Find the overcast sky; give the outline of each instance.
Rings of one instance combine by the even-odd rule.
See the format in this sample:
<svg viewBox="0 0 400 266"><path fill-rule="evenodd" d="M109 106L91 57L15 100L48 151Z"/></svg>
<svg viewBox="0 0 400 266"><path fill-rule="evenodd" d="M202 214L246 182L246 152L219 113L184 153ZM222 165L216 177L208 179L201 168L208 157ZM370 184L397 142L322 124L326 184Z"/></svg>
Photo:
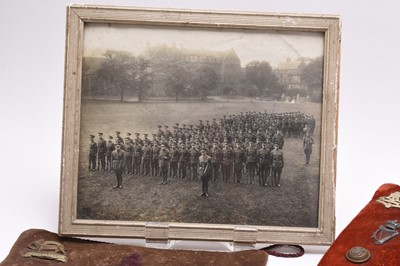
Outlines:
<svg viewBox="0 0 400 266"><path fill-rule="evenodd" d="M320 32L302 32L246 30L205 29L183 28L163 28L157 27L113 24L85 23L84 42L84 56L101 56L107 50L121 50L131 52L135 57L145 50L147 41L152 46L163 44L170 46L174 44L179 48L219 51L234 49L239 57L243 66L254 60L264 60L269 62L274 67L280 63L285 61L289 58L293 60L300 57L307 57L314 58L323 55L324 45L324 34Z"/></svg>

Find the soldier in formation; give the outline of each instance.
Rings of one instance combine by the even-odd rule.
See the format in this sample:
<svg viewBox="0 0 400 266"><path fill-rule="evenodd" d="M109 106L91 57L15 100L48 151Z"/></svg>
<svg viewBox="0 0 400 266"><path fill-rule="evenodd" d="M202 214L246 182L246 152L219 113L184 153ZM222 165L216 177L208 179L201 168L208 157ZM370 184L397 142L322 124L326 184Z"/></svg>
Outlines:
<svg viewBox="0 0 400 266"><path fill-rule="evenodd" d="M280 178L283 167L283 151L285 139L290 137L295 138L305 135L303 139L303 148L306 155L306 163L308 164L312 149L313 140L312 136L315 126L315 119L311 116L307 116L299 112L281 113L243 112L237 115L224 115L219 122L215 119L202 121L200 119L197 125L175 124L170 132L168 124L164 126L158 125L152 140L148 139L148 134L143 134L144 138L140 138L140 133L135 133L135 138L131 138L131 133L127 132L124 140L117 130L114 137L110 135L107 141L103 139L103 133L99 133L97 144L94 140L94 135L90 135L89 152L89 170L94 171L97 167L97 171L115 171L113 157L117 144L119 148L118 154L124 153L123 173L128 174L150 176L161 176L163 185L167 184L168 177L195 180L201 178L199 166L199 158L202 154L201 151L210 158L211 173L210 180L216 181L254 184L258 175L258 185L265 186L269 183L267 177L271 177L270 183L274 186L280 186ZM122 173L116 176L122 180ZM306 128L306 133L302 132Z"/></svg>
<svg viewBox="0 0 400 266"><path fill-rule="evenodd" d="M98 147L96 142L94 140L95 135L90 135L89 142L89 170L91 171L95 171L96 169L96 160Z"/></svg>
<svg viewBox="0 0 400 266"><path fill-rule="evenodd" d="M106 157L106 162L105 171L110 172L111 172L112 168L112 162L111 157L113 150L114 152L115 146L115 145L113 141L113 136L110 135L108 138L108 140L106 146L106 154L105 159Z"/></svg>
<svg viewBox="0 0 400 266"><path fill-rule="evenodd" d="M106 158L105 160L106 154L106 148L107 142L103 137L103 133L101 132L98 133L97 150L97 156L98 154L97 163L97 170L100 171L104 172L105 171L106 163Z"/></svg>

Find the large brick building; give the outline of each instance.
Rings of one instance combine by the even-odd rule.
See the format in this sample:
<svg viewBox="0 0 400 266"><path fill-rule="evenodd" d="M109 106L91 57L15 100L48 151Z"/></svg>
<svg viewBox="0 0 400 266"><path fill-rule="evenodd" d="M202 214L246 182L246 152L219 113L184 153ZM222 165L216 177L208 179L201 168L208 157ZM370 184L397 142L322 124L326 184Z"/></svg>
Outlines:
<svg viewBox="0 0 400 266"><path fill-rule="evenodd" d="M219 85L227 83L237 83L242 77L243 73L241 65L241 62L234 49L219 51L204 50L179 48L174 44L170 46L164 44L152 46L148 42L146 49L140 55L151 62L151 64L153 71L153 88L152 94L157 95L163 95L165 76L168 68L179 65L193 73L199 68L204 65L214 69L218 77Z"/></svg>
<svg viewBox="0 0 400 266"><path fill-rule="evenodd" d="M286 90L299 89L304 89L304 86L302 82L301 76L304 68L308 62L308 61L302 58L295 60L293 60L289 59L285 62L279 64L274 71L280 82L284 87Z"/></svg>

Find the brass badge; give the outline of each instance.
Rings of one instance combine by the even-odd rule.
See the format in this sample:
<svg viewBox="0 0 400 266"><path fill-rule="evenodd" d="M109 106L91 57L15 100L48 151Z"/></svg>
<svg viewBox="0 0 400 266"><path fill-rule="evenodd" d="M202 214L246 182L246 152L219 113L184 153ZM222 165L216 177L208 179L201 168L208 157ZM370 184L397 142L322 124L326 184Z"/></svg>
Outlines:
<svg viewBox="0 0 400 266"><path fill-rule="evenodd" d="M64 247L61 243L54 241L46 241L42 239L40 239L31 243L28 247L30 249L34 251L28 252L23 256L26 258L31 258L33 257L42 259L55 260L61 262L67 262L66 251Z"/></svg>
<svg viewBox="0 0 400 266"><path fill-rule="evenodd" d="M384 196L377 199L376 201L383 204L386 208L394 207L399 208L400 208L400 192L396 192L392 193L388 196Z"/></svg>
<svg viewBox="0 0 400 266"><path fill-rule="evenodd" d="M370 251L363 247L353 247L346 253L346 257L350 262L357 263L362 263L367 261L370 259L371 255Z"/></svg>

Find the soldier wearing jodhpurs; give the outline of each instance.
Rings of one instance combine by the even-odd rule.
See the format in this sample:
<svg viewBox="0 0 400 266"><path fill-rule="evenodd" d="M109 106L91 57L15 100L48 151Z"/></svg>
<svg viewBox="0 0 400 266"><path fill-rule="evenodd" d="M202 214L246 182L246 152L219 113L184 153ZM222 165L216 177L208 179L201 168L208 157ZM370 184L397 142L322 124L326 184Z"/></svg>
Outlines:
<svg viewBox="0 0 400 266"><path fill-rule="evenodd" d="M211 177L212 172L211 157L206 154L206 152L207 152L205 148L202 148L200 152L201 152L201 154L199 158L199 167L198 169L199 173L202 183L202 193L198 196L203 196L207 197L209 196L208 191L208 186L209 180Z"/></svg>
<svg viewBox="0 0 400 266"><path fill-rule="evenodd" d="M283 167L284 167L284 164L283 153L281 149L279 149L279 145L277 144L275 144L274 149L272 152L272 174L273 172L272 181L272 186L280 186L280 179Z"/></svg>
<svg viewBox="0 0 400 266"><path fill-rule="evenodd" d="M115 149L112 153L112 167L116 175L117 181L117 185L112 188L116 189L122 189L122 176L125 166L125 152L121 149L119 144L117 144L115 145Z"/></svg>
<svg viewBox="0 0 400 266"><path fill-rule="evenodd" d="M163 181L159 184L164 185L168 184L167 183L168 173L168 169L170 157L170 154L168 149L166 149L165 144L161 144L161 149L159 153L159 158L161 175L163 179Z"/></svg>
<svg viewBox="0 0 400 266"><path fill-rule="evenodd" d="M304 138L303 139L303 149L306 156L306 159L305 164L309 164L312 151L312 146L314 142L313 138L311 137L309 132L306 132L306 134Z"/></svg>

